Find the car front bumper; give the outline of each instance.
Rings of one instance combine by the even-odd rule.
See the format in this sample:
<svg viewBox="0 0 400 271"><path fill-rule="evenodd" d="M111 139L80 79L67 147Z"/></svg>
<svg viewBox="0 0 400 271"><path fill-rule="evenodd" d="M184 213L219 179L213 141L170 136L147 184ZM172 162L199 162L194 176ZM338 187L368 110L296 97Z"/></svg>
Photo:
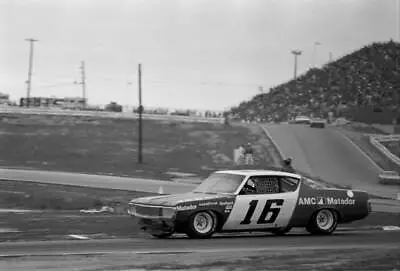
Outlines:
<svg viewBox="0 0 400 271"><path fill-rule="evenodd" d="M175 228L176 211L175 207L163 206L152 205L138 204L129 204L128 212L131 216L136 218L141 229L153 233L158 233L173 232Z"/></svg>
<svg viewBox="0 0 400 271"><path fill-rule="evenodd" d="M140 229L153 233L169 232L173 232L175 228L175 224L173 219L163 218L139 218L138 224L139 222Z"/></svg>

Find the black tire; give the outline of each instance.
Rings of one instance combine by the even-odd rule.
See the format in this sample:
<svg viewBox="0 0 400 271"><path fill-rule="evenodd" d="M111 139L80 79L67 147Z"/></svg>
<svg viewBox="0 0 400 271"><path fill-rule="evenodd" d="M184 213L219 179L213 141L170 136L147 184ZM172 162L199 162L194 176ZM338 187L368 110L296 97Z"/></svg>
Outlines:
<svg viewBox="0 0 400 271"><path fill-rule="evenodd" d="M273 234L278 236L282 236L288 233L289 233L292 228L290 227L283 227L279 228L271 230L271 234L272 232Z"/></svg>
<svg viewBox="0 0 400 271"><path fill-rule="evenodd" d="M321 209L314 213L307 226L306 229L309 233L316 235L327 235L332 234L335 230L338 224L338 217L337 213L333 210L329 209Z"/></svg>
<svg viewBox="0 0 400 271"><path fill-rule="evenodd" d="M171 236L172 236L173 232L164 232L160 233L153 233L151 234L152 236L157 238L160 239L165 239Z"/></svg>
<svg viewBox="0 0 400 271"><path fill-rule="evenodd" d="M215 213L211 211L200 211L196 213L195 213L189 217L187 234L190 238L203 239L207 238L211 238L214 233L215 233L218 223L218 219ZM200 229L204 225L204 230ZM203 223L206 223L205 226Z"/></svg>

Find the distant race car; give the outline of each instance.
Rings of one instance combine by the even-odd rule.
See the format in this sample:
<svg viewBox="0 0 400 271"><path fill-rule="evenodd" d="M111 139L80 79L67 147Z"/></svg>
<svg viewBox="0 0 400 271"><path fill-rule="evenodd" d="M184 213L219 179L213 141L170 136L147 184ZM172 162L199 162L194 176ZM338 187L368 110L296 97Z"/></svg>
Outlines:
<svg viewBox="0 0 400 271"><path fill-rule="evenodd" d="M326 122L324 119L312 119L310 123L310 127L313 128L325 128Z"/></svg>
<svg viewBox="0 0 400 271"><path fill-rule="evenodd" d="M166 238L175 233L185 233L191 238L208 238L217 232L224 232L265 231L280 235L287 233L294 227L305 227L310 234L332 234L339 223L347 223L367 217L371 211L368 193L361 191L332 188L324 184L303 176L286 172L271 170L230 170L230 171L215 171L191 192L182 194L166 195L139 198L131 200L129 204L128 213L138 218L138 222L142 229L159 238Z"/></svg>

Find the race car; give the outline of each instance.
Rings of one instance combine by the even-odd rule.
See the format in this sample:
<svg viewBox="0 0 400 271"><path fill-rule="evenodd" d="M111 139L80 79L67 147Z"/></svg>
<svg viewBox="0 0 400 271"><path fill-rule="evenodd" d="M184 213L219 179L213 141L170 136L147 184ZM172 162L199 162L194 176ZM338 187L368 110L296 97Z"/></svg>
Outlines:
<svg viewBox="0 0 400 271"><path fill-rule="evenodd" d="M288 233L293 227L302 227L312 234L332 234L339 223L347 223L367 217L371 211L368 193L363 191L340 189L334 188L304 176L297 174L275 170L225 170L212 172L207 178L192 191L188 193L145 197L134 199L129 202L128 213L137 218L141 228L157 238L166 238L176 233L183 233L192 238L210 238L214 233L235 232L253 232L262 231L282 235Z"/></svg>

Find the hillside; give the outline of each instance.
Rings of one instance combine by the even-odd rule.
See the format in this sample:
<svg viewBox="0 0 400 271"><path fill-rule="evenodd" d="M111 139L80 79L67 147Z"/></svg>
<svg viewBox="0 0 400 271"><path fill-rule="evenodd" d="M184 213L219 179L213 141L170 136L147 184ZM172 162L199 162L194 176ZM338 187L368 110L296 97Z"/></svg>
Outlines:
<svg viewBox="0 0 400 271"><path fill-rule="evenodd" d="M383 43L374 43L366 46L333 62L327 64L320 69L311 69L295 80L291 80L271 89L268 93L256 95L251 101L246 101L231 109L231 113L235 118L252 120L269 121L282 121L299 114L313 115L324 117L331 111L336 116L343 116L360 121L368 122L376 118L375 122L392 122L395 115L395 110L400 107L400 44L391 41Z"/></svg>

